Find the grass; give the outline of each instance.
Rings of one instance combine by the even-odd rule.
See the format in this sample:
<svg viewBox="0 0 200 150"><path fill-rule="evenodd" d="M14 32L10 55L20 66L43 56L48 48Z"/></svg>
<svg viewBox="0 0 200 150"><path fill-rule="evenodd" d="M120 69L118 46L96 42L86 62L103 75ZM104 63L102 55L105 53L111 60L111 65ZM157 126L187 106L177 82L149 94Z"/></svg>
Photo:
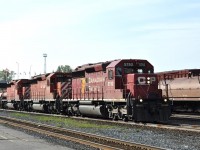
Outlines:
<svg viewBox="0 0 200 150"><path fill-rule="evenodd" d="M29 114L17 113L11 113L10 115L13 117L22 118L39 121L39 122L44 123L49 123L53 124L58 127L65 127L69 126L77 128L87 128L104 129L109 129L116 128L116 126L100 124L93 123L90 121L83 121L77 120L70 118L55 117L51 116L37 116Z"/></svg>
<svg viewBox="0 0 200 150"><path fill-rule="evenodd" d="M18 113L11 113L9 114L13 117L22 118L27 118L32 117L28 114Z"/></svg>
<svg viewBox="0 0 200 150"><path fill-rule="evenodd" d="M69 118L55 117L40 116L36 116L37 118L37 120L44 122L51 122L56 123L58 127L69 126L71 126L79 128L111 128L111 126L105 125L100 125L86 121L81 121Z"/></svg>

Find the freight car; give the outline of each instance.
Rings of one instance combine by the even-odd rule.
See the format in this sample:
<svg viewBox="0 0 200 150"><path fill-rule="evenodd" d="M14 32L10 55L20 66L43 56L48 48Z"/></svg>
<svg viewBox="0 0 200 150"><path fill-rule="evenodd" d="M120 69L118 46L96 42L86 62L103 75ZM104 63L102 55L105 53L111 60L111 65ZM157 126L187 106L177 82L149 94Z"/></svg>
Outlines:
<svg viewBox="0 0 200 150"><path fill-rule="evenodd" d="M7 88L7 100L3 105L4 108L20 109L30 111L34 110L39 111L43 111L49 113L61 113L69 115L74 115L89 116L107 118L111 118L115 120L121 119L126 120L131 120L145 122L156 122L167 121L171 113L168 98L162 98L162 91L158 87L158 81L157 76L154 72L154 68L147 60L129 59L124 59L122 60L117 60L83 65L78 67L71 73L59 73L61 72L50 73L43 75L36 76L29 80L23 79L11 82L9 88Z"/></svg>
<svg viewBox="0 0 200 150"><path fill-rule="evenodd" d="M163 96L168 98L169 99L172 106L174 112L190 112L195 113L200 112L200 69L186 69L184 70L178 70L156 73L158 74L159 84L159 89L162 89L163 93Z"/></svg>

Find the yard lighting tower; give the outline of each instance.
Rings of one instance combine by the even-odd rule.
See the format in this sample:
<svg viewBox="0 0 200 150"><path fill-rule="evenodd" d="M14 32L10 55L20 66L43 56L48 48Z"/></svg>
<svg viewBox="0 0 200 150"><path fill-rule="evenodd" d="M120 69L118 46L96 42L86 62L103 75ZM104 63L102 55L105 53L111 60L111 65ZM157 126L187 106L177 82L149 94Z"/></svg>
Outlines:
<svg viewBox="0 0 200 150"><path fill-rule="evenodd" d="M46 60L47 54L45 53L43 54L44 60L44 74L46 74Z"/></svg>

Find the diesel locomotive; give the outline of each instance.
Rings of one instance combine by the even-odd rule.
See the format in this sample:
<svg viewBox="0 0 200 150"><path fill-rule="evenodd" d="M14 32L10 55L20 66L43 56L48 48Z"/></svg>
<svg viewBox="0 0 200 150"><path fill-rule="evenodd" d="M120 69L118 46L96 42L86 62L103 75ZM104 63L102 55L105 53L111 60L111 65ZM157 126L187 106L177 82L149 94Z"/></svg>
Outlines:
<svg viewBox="0 0 200 150"><path fill-rule="evenodd" d="M163 93L163 97L167 97L170 101L170 103L174 112L179 112L179 113L183 112L196 113L200 113L200 69L186 69L184 70L177 70L162 72L157 73L159 82L159 89L162 89Z"/></svg>
<svg viewBox="0 0 200 150"><path fill-rule="evenodd" d="M68 115L87 116L106 118L111 118L114 120L123 119L124 121L131 120L138 122L164 122L168 120L171 114L171 111L169 101L167 97L162 98L162 90L158 88L158 76L154 72L154 68L147 60L135 59L122 59L116 60L82 65L77 67L72 73L65 73L59 72L49 73L32 77L31 79L23 79L15 80L8 84L7 91L7 99L1 99L1 106L6 109L6 108L19 110L34 111L42 111L48 113L60 113Z"/></svg>

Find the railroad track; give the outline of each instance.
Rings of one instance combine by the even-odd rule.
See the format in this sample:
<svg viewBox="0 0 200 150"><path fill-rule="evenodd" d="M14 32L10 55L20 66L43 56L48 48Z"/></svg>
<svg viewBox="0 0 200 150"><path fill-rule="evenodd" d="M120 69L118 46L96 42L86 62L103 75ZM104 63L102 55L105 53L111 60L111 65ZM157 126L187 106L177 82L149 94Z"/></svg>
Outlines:
<svg viewBox="0 0 200 150"><path fill-rule="evenodd" d="M179 124L175 123L176 121L175 116L174 114L172 117L172 120L175 120L175 121L170 122L165 124L161 123L154 124L150 123L136 123L132 121L127 122L121 121L113 121L111 120L90 118L84 117L86 118L80 117L69 117L76 120L82 120L92 122L96 122L97 124L114 125L122 126L133 127L137 127L159 129L163 129L176 131L191 132L199 133L200 135L200 122L199 125L197 125L192 124L184 123ZM49 116L60 117L67 118L67 116L51 114L38 113L32 112L28 112L12 110L8 110L0 109L0 111L16 112L21 113L34 115L43 116ZM178 119L184 119L180 117L182 116L186 116L184 115L177 115L179 116ZM190 120L189 116L191 116L191 115L187 115L187 116L189 119ZM188 118L184 118L185 121Z"/></svg>
<svg viewBox="0 0 200 150"><path fill-rule="evenodd" d="M183 114L172 114L171 119L170 117L170 122L176 122L177 124L191 126L196 127L200 126L200 117L199 115Z"/></svg>
<svg viewBox="0 0 200 150"><path fill-rule="evenodd" d="M51 137L63 140L75 142L93 147L98 149L105 150L116 150L121 149L130 150L135 149L140 150L159 150L163 148L144 145L142 144L128 142L112 138L96 135L67 129L60 128L43 124L40 124L13 118L0 116L0 123L15 127L20 128L31 131L46 135Z"/></svg>
<svg viewBox="0 0 200 150"><path fill-rule="evenodd" d="M171 118L176 118L185 119L196 120L200 120L200 115L196 115L182 114L172 114Z"/></svg>

